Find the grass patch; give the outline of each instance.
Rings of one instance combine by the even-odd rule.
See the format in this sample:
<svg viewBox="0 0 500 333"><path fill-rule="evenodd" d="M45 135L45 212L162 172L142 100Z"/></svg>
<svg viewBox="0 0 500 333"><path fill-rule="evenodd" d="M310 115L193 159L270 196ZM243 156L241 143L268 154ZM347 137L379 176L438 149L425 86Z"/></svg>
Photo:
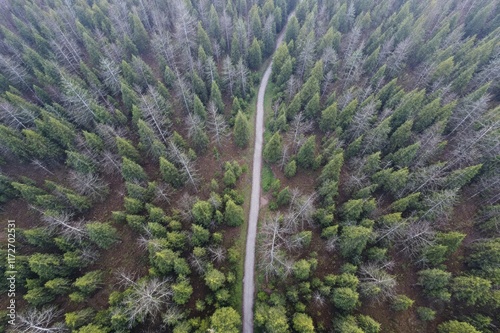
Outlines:
<svg viewBox="0 0 500 333"><path fill-rule="evenodd" d="M264 192L268 192L270 190L271 186L275 179L272 169L266 164L264 162L262 169L261 178L261 182L262 188Z"/></svg>

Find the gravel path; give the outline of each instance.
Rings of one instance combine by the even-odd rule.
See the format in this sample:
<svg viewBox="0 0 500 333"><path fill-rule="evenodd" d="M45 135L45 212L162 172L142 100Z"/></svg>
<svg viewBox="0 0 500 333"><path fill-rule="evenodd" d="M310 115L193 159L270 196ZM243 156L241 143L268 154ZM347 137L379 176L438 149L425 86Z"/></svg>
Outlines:
<svg viewBox="0 0 500 333"><path fill-rule="evenodd" d="M253 313L254 295L255 289L254 284L255 250L260 198L261 194L261 180L262 158L264 123L264 97L267 85L270 77L272 66L271 61L264 74L258 91L256 120L255 127L255 141L253 162L252 185L251 200L246 243L246 250L243 285L243 333L253 333ZM280 45L284 36L284 32L278 38L276 48ZM294 15L294 11L289 17L289 19ZM286 30L286 26L282 31Z"/></svg>

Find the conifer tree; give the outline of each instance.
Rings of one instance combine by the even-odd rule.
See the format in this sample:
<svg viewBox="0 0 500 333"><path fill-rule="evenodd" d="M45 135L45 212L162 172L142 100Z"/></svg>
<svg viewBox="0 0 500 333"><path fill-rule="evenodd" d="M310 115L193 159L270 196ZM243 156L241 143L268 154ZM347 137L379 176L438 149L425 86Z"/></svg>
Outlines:
<svg viewBox="0 0 500 333"><path fill-rule="evenodd" d="M240 147L240 148L244 148L247 147L249 140L250 136L249 127L248 121L245 115L244 115L240 110L236 116L234 128L233 133L236 145Z"/></svg>

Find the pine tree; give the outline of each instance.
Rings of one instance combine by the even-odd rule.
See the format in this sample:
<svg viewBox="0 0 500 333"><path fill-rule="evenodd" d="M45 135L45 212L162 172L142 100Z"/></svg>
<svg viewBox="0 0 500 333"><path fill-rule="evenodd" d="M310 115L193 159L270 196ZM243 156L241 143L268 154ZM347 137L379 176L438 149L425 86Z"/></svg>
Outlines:
<svg viewBox="0 0 500 333"><path fill-rule="evenodd" d="M130 182L137 181L145 181L147 180L147 176L142 167L138 164L131 160L126 157L123 157L122 168L122 175L125 180L126 181Z"/></svg>
<svg viewBox="0 0 500 333"><path fill-rule="evenodd" d="M244 115L240 110L236 116L234 128L233 133L236 145L241 148L246 148L248 144L250 136L249 126L248 121L245 115Z"/></svg>
<svg viewBox="0 0 500 333"><path fill-rule="evenodd" d="M310 136L303 145L302 145L297 154L297 161L299 166L305 169L308 169L312 167L314 163L316 147L316 137L314 136Z"/></svg>
<svg viewBox="0 0 500 333"><path fill-rule="evenodd" d="M279 160L280 157L283 149L282 142L282 138L279 132L276 132L270 139L265 146L263 153L263 155L264 159L270 163L274 163Z"/></svg>
<svg viewBox="0 0 500 333"><path fill-rule="evenodd" d="M162 175L164 181L168 183L174 187L174 188L178 188L183 185L183 182L182 177L180 173L177 168L173 164L163 157L160 157L159 161L160 165L160 171Z"/></svg>
<svg viewBox="0 0 500 333"><path fill-rule="evenodd" d="M149 36L141 21L137 15L135 14L131 14L132 26L132 40L135 45L140 53L142 53L146 52L149 46Z"/></svg>
<svg viewBox="0 0 500 333"><path fill-rule="evenodd" d="M137 150L133 145L132 142L124 138L118 137L116 137L116 145L120 156L129 158L135 162L138 162L140 158L139 152Z"/></svg>
<svg viewBox="0 0 500 333"><path fill-rule="evenodd" d="M319 92L315 94L314 94L312 98L310 99L305 108L304 112L306 116L307 117L311 119L315 119L320 109L320 97Z"/></svg>
<svg viewBox="0 0 500 333"><path fill-rule="evenodd" d="M211 90L210 100L213 101L217 109L220 113L224 113L225 107L224 109L224 104L223 102L221 93L218 84L214 81L212 81Z"/></svg>
<svg viewBox="0 0 500 333"><path fill-rule="evenodd" d="M322 111L320 123L320 128L323 132L327 132L335 130L336 125L337 121L337 103L335 102L328 107Z"/></svg>
<svg viewBox="0 0 500 333"><path fill-rule="evenodd" d="M256 38L254 38L248 52L248 60L249 68L253 70L257 70L259 69L262 62L262 54L260 44Z"/></svg>
<svg viewBox="0 0 500 333"><path fill-rule="evenodd" d="M228 226L239 226L243 224L244 220L244 212L242 207L240 206L235 204L233 200L229 199L226 203L224 214L224 220Z"/></svg>

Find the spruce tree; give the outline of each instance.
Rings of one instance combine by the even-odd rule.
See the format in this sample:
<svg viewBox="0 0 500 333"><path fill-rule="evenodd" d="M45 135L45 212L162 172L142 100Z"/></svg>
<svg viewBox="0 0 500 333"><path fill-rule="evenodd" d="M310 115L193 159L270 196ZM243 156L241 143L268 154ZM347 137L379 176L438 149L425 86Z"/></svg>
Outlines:
<svg viewBox="0 0 500 333"><path fill-rule="evenodd" d="M247 147L249 141L250 135L249 126L248 121L245 115L240 111L239 111L236 117L235 122L233 133L236 145L241 148L243 148Z"/></svg>

